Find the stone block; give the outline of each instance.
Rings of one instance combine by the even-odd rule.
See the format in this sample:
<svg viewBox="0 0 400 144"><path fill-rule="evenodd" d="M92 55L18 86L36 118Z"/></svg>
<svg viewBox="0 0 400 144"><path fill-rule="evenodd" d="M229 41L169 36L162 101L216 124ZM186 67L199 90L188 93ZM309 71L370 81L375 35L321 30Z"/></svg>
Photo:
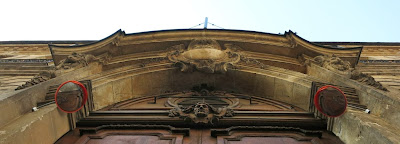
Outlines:
<svg viewBox="0 0 400 144"><path fill-rule="evenodd" d="M111 104L113 104L114 100L114 95L112 85L112 83L107 83L92 89L94 100L94 109L97 110L107 106Z"/></svg>
<svg viewBox="0 0 400 144"><path fill-rule="evenodd" d="M290 103L296 106L301 108L306 111L310 110L309 109L310 101L310 96L311 82L310 85L308 87L297 83L293 83L293 96Z"/></svg>
<svg viewBox="0 0 400 144"><path fill-rule="evenodd" d="M256 81L255 79L257 74L256 73L252 73L243 71L235 71L233 76L232 79L232 80L234 84L234 89L236 90L235 92L248 94L250 95L254 95L254 93L256 85Z"/></svg>
<svg viewBox="0 0 400 144"><path fill-rule="evenodd" d="M234 89L235 83L235 78L236 70L229 70L224 74L215 74L215 86L217 90L221 90L229 92L234 91L235 91L235 87Z"/></svg>
<svg viewBox="0 0 400 144"><path fill-rule="evenodd" d="M289 103L291 103L291 100L293 96L293 82L287 81L279 78L275 78L275 82L274 99L277 100Z"/></svg>
<svg viewBox="0 0 400 144"><path fill-rule="evenodd" d="M115 81L112 82L113 94L113 100L115 103L118 102L126 100L132 98L132 81L131 77L129 77Z"/></svg>
<svg viewBox="0 0 400 144"><path fill-rule="evenodd" d="M173 84L174 90L178 91L189 90L193 88L193 86L199 85L203 83L206 84L210 85L214 85L214 80L213 76L207 76L204 74L196 71L194 72L181 72L177 70L173 76L172 75L173 80ZM209 74L212 75L214 74Z"/></svg>
<svg viewBox="0 0 400 144"><path fill-rule="evenodd" d="M23 133L29 134L31 137L29 142L32 143L53 143L54 140L57 139L54 132L53 133L54 129L58 128L58 126L53 124L52 119L53 114L54 113L50 112L45 115L38 118L40 119L36 121L29 125L25 125L21 128L27 130Z"/></svg>
<svg viewBox="0 0 400 144"><path fill-rule="evenodd" d="M275 91L275 78L265 75L258 74L260 75L256 75L255 78L256 83L255 86L255 95L258 96L271 98L274 97Z"/></svg>
<svg viewBox="0 0 400 144"><path fill-rule="evenodd" d="M132 85L131 83L132 89L132 93L133 97L137 97L146 95L150 95L153 94L151 85L152 83L152 74L150 73L145 73L141 74L138 74L131 77L132 81L131 79Z"/></svg>
<svg viewBox="0 0 400 144"><path fill-rule="evenodd" d="M58 130L54 131L53 132L56 140L62 136L67 132L70 130L70 126L68 116L68 114L57 109L58 110L53 110L51 113L51 122L55 130L56 129Z"/></svg>
<svg viewBox="0 0 400 144"><path fill-rule="evenodd" d="M35 112L28 113L19 118L15 120L11 123L4 127L0 128L0 143L22 144L29 143L42 143L46 144L49 143L53 143L70 130L67 114L58 110L57 105L53 104L42 108Z"/></svg>
<svg viewBox="0 0 400 144"><path fill-rule="evenodd" d="M384 122L381 118L370 115L360 112L348 110L345 114L339 117L335 118L334 123L333 130L332 132L339 137L342 141L346 143L357 144L371 143L375 144L380 144L399 143L400 141L398 134L398 127L389 125L389 124Z"/></svg>
<svg viewBox="0 0 400 144"><path fill-rule="evenodd" d="M164 93L168 91L172 91L173 87L173 72L170 70L160 70L162 71L157 71L149 73L152 75L151 78L151 87L152 91L156 94L160 94Z"/></svg>

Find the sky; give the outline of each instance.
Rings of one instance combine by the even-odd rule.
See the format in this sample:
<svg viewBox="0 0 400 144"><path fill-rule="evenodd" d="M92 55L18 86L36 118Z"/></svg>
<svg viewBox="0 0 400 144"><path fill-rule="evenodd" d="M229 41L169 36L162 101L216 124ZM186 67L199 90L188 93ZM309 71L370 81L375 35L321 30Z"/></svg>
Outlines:
<svg viewBox="0 0 400 144"><path fill-rule="evenodd" d="M300 37L310 41L355 42L400 42L400 1L396 0L323 0L214 0L150 0L124 1L114 0L110 1L90 0L1 0L0 5L0 41L31 40L100 40L120 29L128 33L173 29L187 29L204 22L205 16L212 23L225 29L232 29L256 31L279 34L289 30L295 31ZM209 29L218 28L208 24ZM194 28L204 28L200 26Z"/></svg>

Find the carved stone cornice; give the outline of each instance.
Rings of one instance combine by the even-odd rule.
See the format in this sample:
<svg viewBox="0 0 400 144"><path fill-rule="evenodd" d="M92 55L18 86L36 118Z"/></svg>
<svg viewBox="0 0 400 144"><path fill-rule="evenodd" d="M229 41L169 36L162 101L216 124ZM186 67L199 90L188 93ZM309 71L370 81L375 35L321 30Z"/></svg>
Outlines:
<svg viewBox="0 0 400 144"><path fill-rule="evenodd" d="M353 70L355 71L352 71L351 75L351 79L355 80L368 85L372 86L376 88L384 91L389 91L384 87L383 87L381 83L376 81L373 77L367 74L365 74L357 70Z"/></svg>
<svg viewBox="0 0 400 144"><path fill-rule="evenodd" d="M92 51L97 50L102 48L106 45L111 44L115 46L118 46L120 39L125 35L124 31L120 30L117 31L104 39L92 43L80 45L71 45L67 46L63 45L57 45L49 44L49 46L53 54L68 54L72 52L72 51L82 53L89 53Z"/></svg>
<svg viewBox="0 0 400 144"><path fill-rule="evenodd" d="M17 87L15 90L18 90L26 88L40 83L51 79L56 77L56 76L53 70L49 71L42 72L35 76L30 80L26 82L26 83L22 85Z"/></svg>
<svg viewBox="0 0 400 144"><path fill-rule="evenodd" d="M140 44L157 42L176 41L190 41L194 39L201 39L206 37L210 39L215 39L223 41L229 41L233 42L237 41L242 42L246 42L260 44L264 44L277 46L288 47L292 47L288 42L289 40L283 36L275 34L271 34L251 31L235 30L198 30L188 29L186 30L170 30L147 32L141 33L127 34L120 42L120 46L129 45L135 45Z"/></svg>
<svg viewBox="0 0 400 144"><path fill-rule="evenodd" d="M56 67L57 70L63 69L65 70L75 68L79 68L87 66L90 63L95 61L99 61L100 60L92 55L88 54L82 54L74 52L65 59L60 61Z"/></svg>
<svg viewBox="0 0 400 144"><path fill-rule="evenodd" d="M344 58L350 62L353 67L357 62L362 48L337 48L324 46L312 43L298 36L291 31L287 32L283 35L241 30L187 30L170 30L146 32L141 33L127 34L120 30L106 38L99 41L88 44L78 45L49 45L54 60L56 64L72 52L91 54L97 57L109 53L112 57L116 57L145 52L152 52L165 51L167 47L179 44L184 44L183 50L169 56L176 56L176 59L173 59L177 66L182 67L184 71L189 71L201 69L200 71L211 73L223 73L234 63L232 57L236 57L237 51L243 51L277 56L276 64L286 60L278 57L285 57L290 59L289 63L297 65L291 61L299 55L306 54L311 57L314 57L322 54L327 55L335 54L339 57ZM186 54L200 52L201 51L216 54L213 58L191 57L178 57L179 53L188 53ZM194 42L204 39L215 41L217 43L210 43L213 48L206 48L206 45ZM191 47L198 45L204 48L189 50L186 46ZM222 58L221 54L229 58ZM259 57L263 58L269 59L269 57ZM230 50L231 54L228 53Z"/></svg>
<svg viewBox="0 0 400 144"><path fill-rule="evenodd" d="M119 55L121 52L118 46L119 46L119 42L121 38L125 35L124 31L120 30L119 30L107 37L99 41L86 44L76 45L61 45L49 44L48 47L50 48L51 54L53 58L55 63L57 64L68 55L69 55L73 52L85 54L90 54L97 57L97 56L102 55L106 53L110 53L113 56Z"/></svg>

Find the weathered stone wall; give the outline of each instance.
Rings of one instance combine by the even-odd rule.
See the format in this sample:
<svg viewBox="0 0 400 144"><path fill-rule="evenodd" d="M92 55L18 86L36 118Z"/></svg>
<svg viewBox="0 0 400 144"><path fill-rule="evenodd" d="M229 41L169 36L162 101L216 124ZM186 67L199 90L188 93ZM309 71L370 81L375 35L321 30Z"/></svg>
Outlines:
<svg viewBox="0 0 400 144"><path fill-rule="evenodd" d="M350 79L345 76L338 74L318 66L312 64L308 69L308 74L312 76L316 77L321 80L324 80L331 83L355 88L360 99L360 103L367 106L370 111L371 109L371 114L377 115L387 121L396 125L400 125L400 112L399 114L400 109L399 104L400 106L400 97L397 96L400 95L400 91L395 90L387 91L383 91L376 88Z"/></svg>
<svg viewBox="0 0 400 144"><path fill-rule="evenodd" d="M101 66L96 63L93 63L87 67L83 68L77 70L72 73L67 73L63 75L39 84L29 87L25 89L14 91L8 93L4 93L0 95L0 107L3 108L1 112L3 114L0 118L0 128L1 128L17 119L23 115L32 111L32 108L36 106L38 101L39 102L44 100L49 87L50 86L60 84L66 81L71 80L80 80L85 78L93 74L101 71Z"/></svg>
<svg viewBox="0 0 400 144"><path fill-rule="evenodd" d="M265 97L266 97L291 104L308 111L310 95L311 81L307 80L300 80L300 77L277 72L276 70L280 68L274 68L271 67L269 71L261 71L257 72L237 70L230 70L225 74L208 74L200 72L185 73L181 72L177 69L173 68L136 74L129 74L125 77L97 85L95 80L93 91L95 109L100 109L106 106L135 97L162 94L168 92L189 90L194 86L202 84L206 84L213 87L217 90L221 90L229 92L233 92ZM306 78L306 75L298 73L302 76Z"/></svg>
<svg viewBox="0 0 400 144"><path fill-rule="evenodd" d="M379 138L378 140L382 137L382 141L386 140L391 141L388 143L397 143L393 141L400 141L398 134L400 122L400 101L398 96L400 91L392 90L388 92L377 89L374 87L349 79L347 76L341 75L311 63L307 70L308 74L317 78L336 85L340 85L355 88L359 96L361 104L366 105L371 112L370 114L362 113L356 113L353 111L349 111L343 116L335 118L334 133L347 143L361 143L378 141L374 138ZM356 135L353 133L362 133L366 130L366 134ZM393 139L392 138L394 133L398 137ZM366 136L371 132L372 137Z"/></svg>
<svg viewBox="0 0 400 144"><path fill-rule="evenodd" d="M26 143L37 144L41 143L44 144L48 144L56 142L63 135L70 130L70 127L67 114L59 110L55 104L53 104L43 108L38 111L26 114L14 121L10 124L0 129L0 143L9 144L28 144Z"/></svg>
<svg viewBox="0 0 400 144"><path fill-rule="evenodd" d="M400 143L399 134L400 129L396 128L385 122L381 121L381 119L377 117L372 115L368 115L362 112L350 110L348 110L345 114L334 120L334 126L332 131L342 140L346 143L351 144L364 144L368 143L375 144L385 144Z"/></svg>

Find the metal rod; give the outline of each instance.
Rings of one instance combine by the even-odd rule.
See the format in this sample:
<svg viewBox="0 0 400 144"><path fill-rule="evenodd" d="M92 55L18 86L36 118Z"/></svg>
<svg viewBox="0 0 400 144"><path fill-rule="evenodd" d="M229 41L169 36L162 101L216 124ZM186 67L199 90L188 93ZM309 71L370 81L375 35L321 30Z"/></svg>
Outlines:
<svg viewBox="0 0 400 144"><path fill-rule="evenodd" d="M207 29L208 20L208 16L207 18L206 16L204 24L204 29Z"/></svg>

